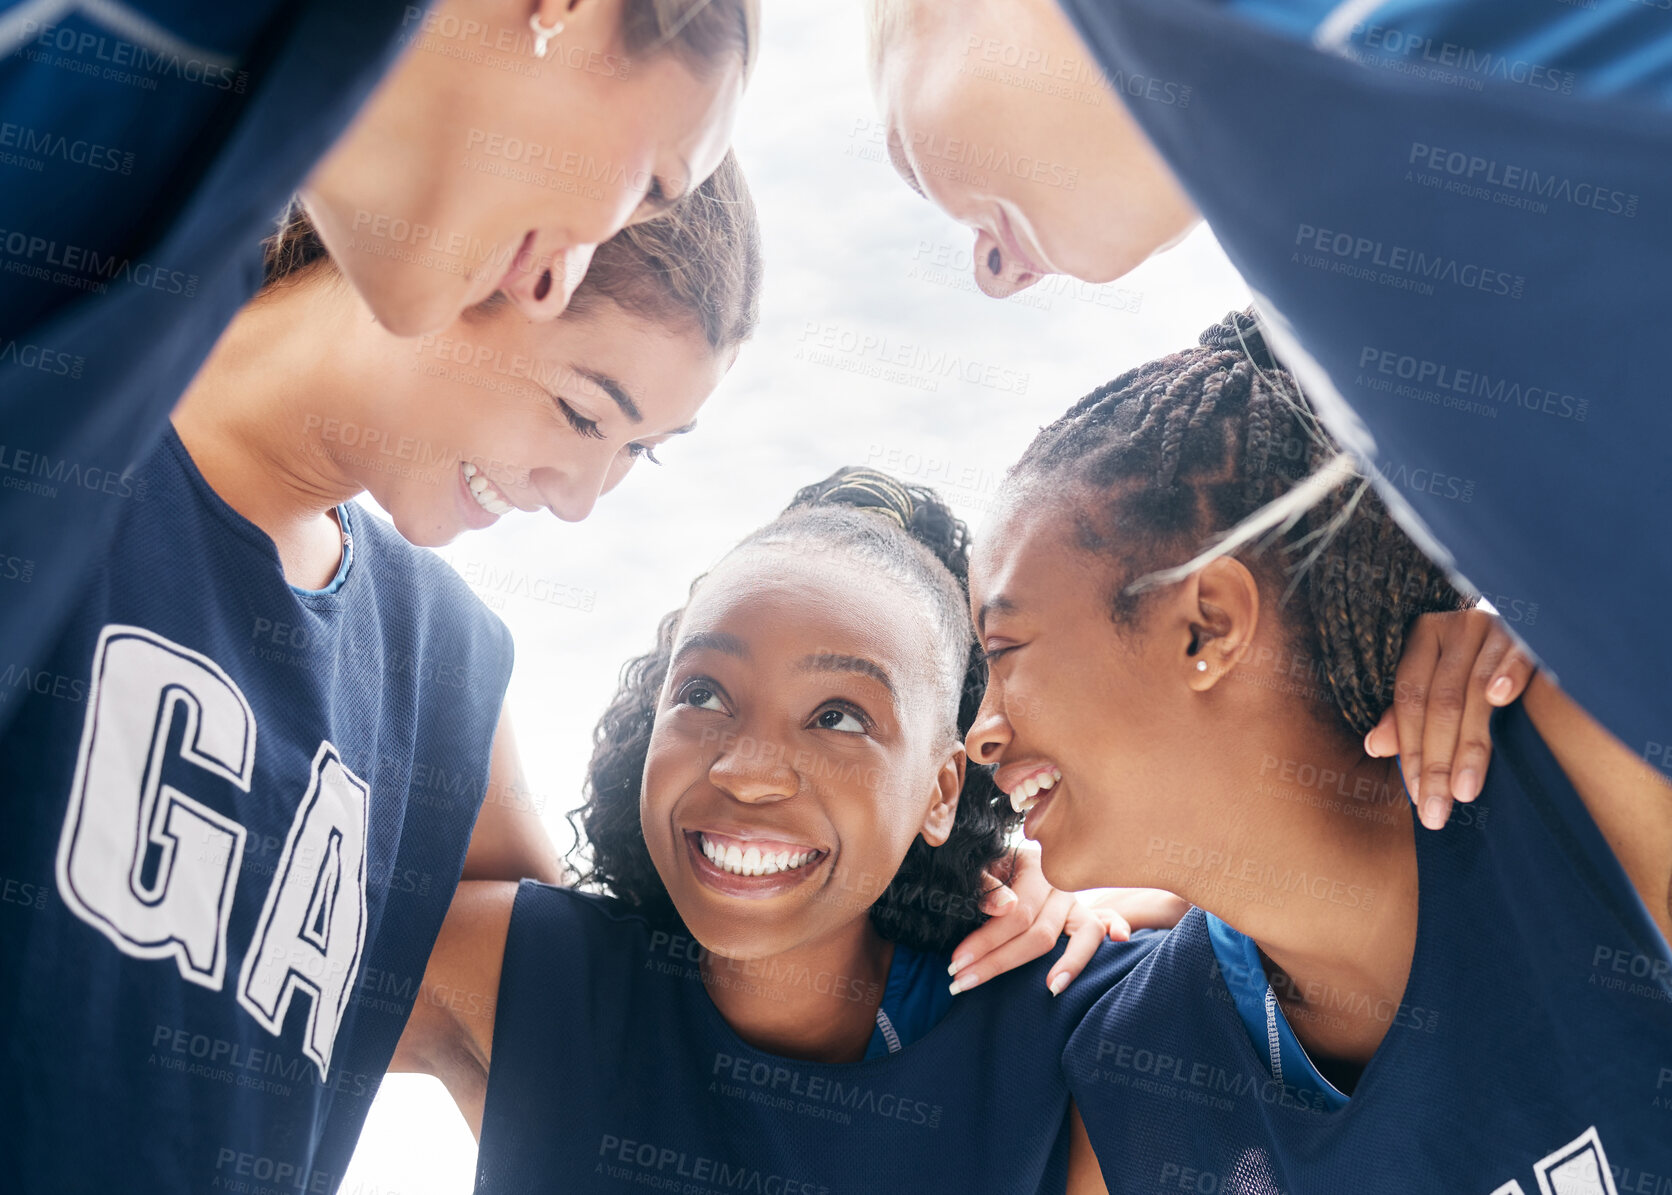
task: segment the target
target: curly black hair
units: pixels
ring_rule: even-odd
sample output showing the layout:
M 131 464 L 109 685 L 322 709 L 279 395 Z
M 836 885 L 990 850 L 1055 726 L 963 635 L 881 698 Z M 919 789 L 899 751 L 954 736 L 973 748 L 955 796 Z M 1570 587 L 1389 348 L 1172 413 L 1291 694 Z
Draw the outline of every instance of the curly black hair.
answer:
M 969 530 L 931 488 L 906 485 L 878 471 L 850 467 L 798 492 L 783 514 L 733 548 L 790 545 L 808 550 L 849 552 L 859 568 L 905 581 L 929 601 L 946 649 L 950 685 L 957 695 L 955 721 L 947 733 L 962 736 L 973 724 L 986 683 L 985 662 L 971 634 L 967 611 Z M 656 708 L 684 609 L 667 614 L 659 624 L 654 648 L 624 666 L 619 688 L 596 727 L 583 807 L 573 815 L 578 841 L 569 853 L 581 886 L 615 896 L 659 924 L 678 925 L 678 915 L 651 860 L 640 825 L 639 799 Z M 939 848 L 915 838 L 893 879 L 868 915 L 881 936 L 921 951 L 944 953 L 986 919 L 979 908 L 985 869 L 1005 854 L 1019 820 L 984 768 L 969 767 L 966 774 L 950 836 Z
M 1152 570 L 1179 563 L 1316 474 L 1339 453 L 1294 380 L 1272 357 L 1253 312 L 1242 310 L 1202 332 L 1199 346 L 1137 366 L 1087 395 L 1038 435 L 1010 473 L 1015 483 L 1077 493 L 1077 539 L 1082 547 L 1115 559 L 1109 609 L 1116 623 L 1130 625 L 1143 602 L 1130 583 Z M 1285 595 L 1299 594 L 1307 614 L 1288 620 L 1307 657 L 1320 663 L 1335 709 L 1359 735 L 1371 729 L 1391 702 L 1396 671 L 1409 625 L 1422 612 L 1460 609 L 1470 602 L 1397 524 L 1368 483 L 1336 487 L 1248 553 L 1254 568 L 1277 580 L 1286 570 Z M 1263 560 L 1251 559 L 1271 545 L 1279 550 Z M 1272 559 L 1299 562 L 1278 568 Z

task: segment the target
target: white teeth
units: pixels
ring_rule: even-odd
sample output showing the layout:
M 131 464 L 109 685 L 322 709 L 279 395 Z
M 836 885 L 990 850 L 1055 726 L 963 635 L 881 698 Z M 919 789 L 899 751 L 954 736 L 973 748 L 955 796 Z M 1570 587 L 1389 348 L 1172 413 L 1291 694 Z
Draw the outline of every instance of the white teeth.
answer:
M 466 479 L 467 487 L 481 507 L 496 516 L 508 513 L 514 508 L 488 478 L 468 461 L 461 464 L 461 471 Z
M 1029 778 L 1016 786 L 1008 795 L 1013 810 L 1018 813 L 1025 813 L 1039 803 L 1039 793 L 1050 791 L 1061 778 L 1060 770 L 1053 768 L 1050 773 Z
M 815 850 L 764 852 L 754 845 L 744 849 L 734 844 L 723 847 L 702 835 L 701 848 L 705 857 L 718 868 L 731 873 L 746 876 L 766 876 L 803 867 L 819 853 Z

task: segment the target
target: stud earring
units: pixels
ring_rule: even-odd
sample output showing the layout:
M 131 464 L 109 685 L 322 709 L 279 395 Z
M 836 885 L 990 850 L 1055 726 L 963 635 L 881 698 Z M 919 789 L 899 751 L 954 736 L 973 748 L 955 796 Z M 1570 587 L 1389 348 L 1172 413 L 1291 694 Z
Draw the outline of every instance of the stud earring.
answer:
M 1206 660 L 1198 660 L 1196 664 L 1196 670 L 1200 672 L 1205 672 L 1208 667 Z
M 549 41 L 554 37 L 562 33 L 564 26 L 562 21 L 555 22 L 549 26 L 541 25 L 538 12 L 530 17 L 530 27 L 535 36 L 533 48 L 534 55 L 538 58 L 546 57 Z

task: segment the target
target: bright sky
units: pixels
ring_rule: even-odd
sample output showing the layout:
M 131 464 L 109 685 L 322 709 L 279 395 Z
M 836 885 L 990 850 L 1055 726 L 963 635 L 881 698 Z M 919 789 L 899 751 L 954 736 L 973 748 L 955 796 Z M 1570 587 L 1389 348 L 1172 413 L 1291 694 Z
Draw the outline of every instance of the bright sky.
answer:
M 737 539 L 778 512 L 797 489 L 846 464 L 866 464 L 938 487 L 977 530 L 998 479 L 1036 430 L 1093 387 L 1152 357 L 1193 344 L 1200 330 L 1248 302 L 1248 293 L 1205 229 L 1116 284 L 1096 288 L 1057 278 L 1002 304 L 978 294 L 970 277 L 970 235 L 905 188 L 887 164 L 866 81 L 859 5 L 768 5 L 765 48 L 739 121 L 736 146 L 760 208 L 767 250 L 762 329 L 703 412 L 698 432 L 658 451 L 664 468 L 644 464 L 583 523 L 569 526 L 546 516 L 512 516 L 453 545 L 445 555 L 510 625 L 518 654 L 509 699 L 529 781 L 562 848 L 574 841 L 563 815 L 578 804 L 592 727 L 613 691 L 621 664 L 650 647 L 659 616 L 682 604 L 688 585 Z M 472 1190 L 475 1142 L 438 1081 L 400 1074 L 384 1080 L 341 1195 L 454 1195 Z

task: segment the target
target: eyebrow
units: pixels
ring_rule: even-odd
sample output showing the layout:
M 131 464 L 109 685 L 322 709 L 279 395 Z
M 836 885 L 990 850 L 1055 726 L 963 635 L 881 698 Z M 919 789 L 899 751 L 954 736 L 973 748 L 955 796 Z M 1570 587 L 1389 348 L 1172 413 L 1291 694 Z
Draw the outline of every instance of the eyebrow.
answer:
M 989 612 L 995 613 L 1012 614 L 1017 612 L 1018 606 L 1013 600 L 1001 594 L 983 602 L 978 610 L 977 619 L 977 628 L 984 633 L 986 620 Z
M 608 395 L 627 418 L 634 424 L 643 423 L 643 415 L 627 389 L 616 379 L 609 375 L 580 367 L 572 367 L 572 372 L 577 376 L 587 379 Z
M 896 695 L 896 689 L 886 670 L 874 662 L 863 657 L 826 652 L 812 654 L 803 658 L 797 666 L 797 671 L 842 672 L 854 673 L 867 676 L 881 683 L 891 696 Z
M 705 631 L 692 634 L 681 642 L 670 663 L 670 668 L 687 655 L 698 651 L 709 650 L 747 660 L 751 655 L 746 643 L 738 637 L 724 632 Z

